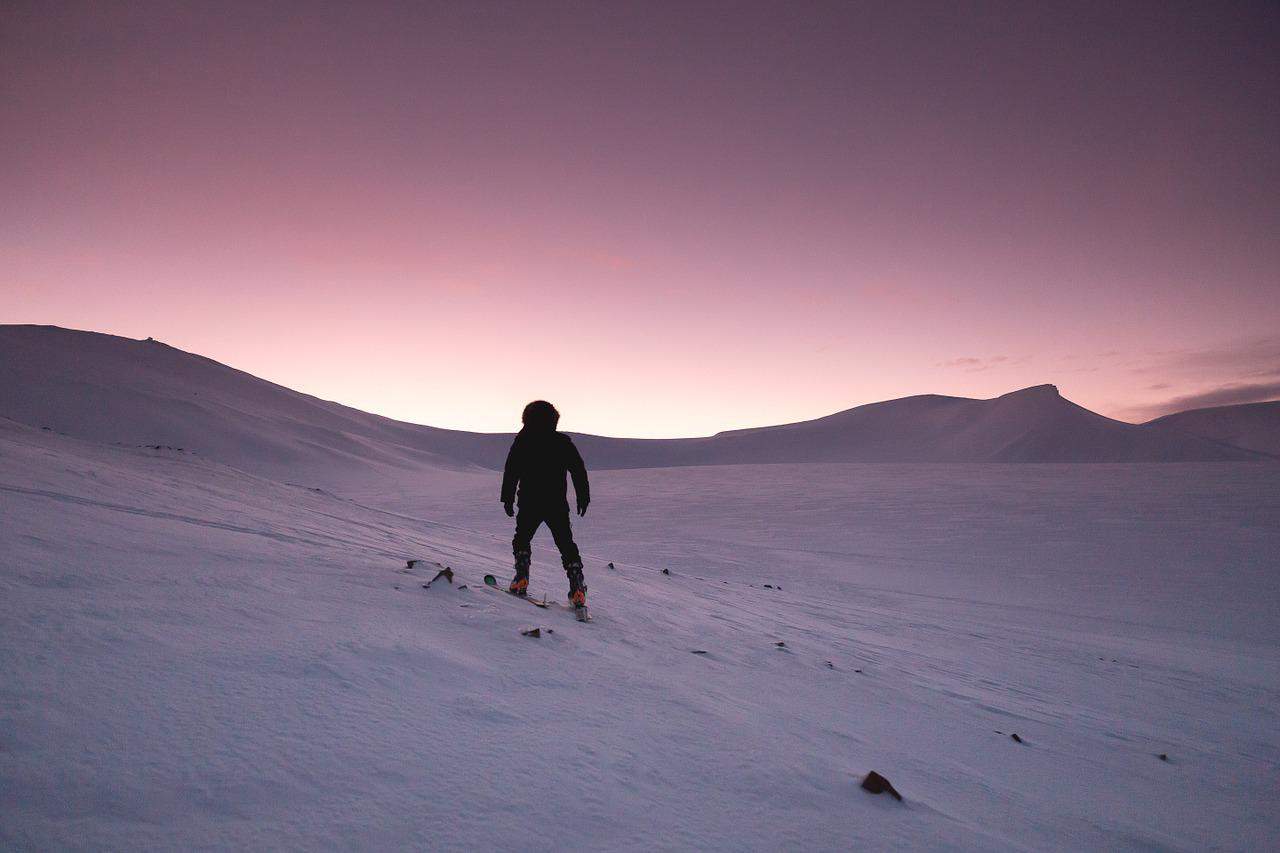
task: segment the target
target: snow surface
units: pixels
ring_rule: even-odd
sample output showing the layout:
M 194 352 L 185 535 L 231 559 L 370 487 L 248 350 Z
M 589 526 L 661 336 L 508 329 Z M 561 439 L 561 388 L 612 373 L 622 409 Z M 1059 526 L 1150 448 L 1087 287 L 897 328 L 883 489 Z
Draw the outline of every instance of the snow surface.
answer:
M 510 521 L 500 513 L 496 472 L 509 438 L 403 424 L 307 396 L 162 344 L 44 327 L 0 327 L 0 849 L 964 849 L 1264 849 L 1279 837 L 1280 743 L 1280 463 L 1178 427 L 1124 427 L 1072 405 L 1047 385 L 984 402 L 927 396 L 876 404 L 807 423 L 664 443 L 583 437 L 595 502 L 575 528 L 586 557 L 594 623 L 581 625 L 562 607 L 540 610 L 481 584 L 485 572 L 508 578 Z M 954 464 L 957 459 L 1180 459 L 1205 455 L 1255 461 L 1163 464 Z M 545 531 L 535 541 L 534 592 L 559 600 L 566 584 Z M 834 464 L 850 447 L 886 460 L 904 452 L 953 464 Z M 891 779 L 906 802 L 865 794 L 857 783 L 872 768 Z M 1249 412 L 1248 437 L 1255 444 L 1273 433 L 1274 411 Z M 657 460 L 718 465 L 603 471 Z M 439 563 L 453 567 L 456 581 L 424 587 Z M 801 448 L 827 464 L 791 464 Z M 742 453 L 780 464 L 738 465 Z
M 9 849 L 802 849 L 1266 849 L 1279 835 L 1280 705 L 1276 555 L 1280 553 L 1280 467 L 1268 463 L 1104 466 L 752 466 L 596 473 L 592 512 L 578 523 L 595 623 L 582 625 L 563 609 L 539 610 L 480 584 L 484 572 L 508 576 L 510 523 L 498 510 L 496 475 L 448 470 L 376 486 L 362 476 L 344 493 L 276 482 L 185 451 L 106 445 L 0 420 L 0 848 Z M 564 595 L 547 533 L 535 539 L 534 592 Z M 890 778 L 906 802 L 861 792 L 857 782 L 871 768 Z M 423 589 L 435 566 L 403 571 L 409 557 L 452 565 L 456 582 Z

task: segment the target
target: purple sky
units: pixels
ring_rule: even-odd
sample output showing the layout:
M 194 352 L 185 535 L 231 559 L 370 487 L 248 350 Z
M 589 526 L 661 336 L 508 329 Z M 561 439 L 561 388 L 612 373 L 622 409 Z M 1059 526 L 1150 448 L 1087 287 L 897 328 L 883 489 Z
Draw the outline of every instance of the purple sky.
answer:
M 682 435 L 814 417 L 869 401 L 927 392 L 986 397 L 1042 381 L 1103 414 L 1138 420 L 1178 406 L 1280 398 L 1280 4 L 978 3 L 355 3 L 67 4 L 6 2 L 0 12 L 0 322 L 48 323 L 164 340 L 313 394 L 412 421 L 485 430 L 510 429 L 524 401 L 543 395 L 562 407 L 565 428 L 623 435 Z

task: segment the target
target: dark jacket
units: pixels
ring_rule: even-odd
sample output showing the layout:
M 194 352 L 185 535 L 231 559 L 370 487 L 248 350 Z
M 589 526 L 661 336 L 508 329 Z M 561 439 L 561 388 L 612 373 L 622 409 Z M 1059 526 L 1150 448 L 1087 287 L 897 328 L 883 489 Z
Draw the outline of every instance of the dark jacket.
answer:
M 589 487 L 586 469 L 581 456 L 568 435 L 548 429 L 533 429 L 526 427 L 516 435 L 506 461 L 500 499 L 504 504 L 514 502 L 518 494 L 520 507 L 554 509 L 568 508 L 566 474 L 572 475 L 578 506 L 585 506 L 589 501 Z

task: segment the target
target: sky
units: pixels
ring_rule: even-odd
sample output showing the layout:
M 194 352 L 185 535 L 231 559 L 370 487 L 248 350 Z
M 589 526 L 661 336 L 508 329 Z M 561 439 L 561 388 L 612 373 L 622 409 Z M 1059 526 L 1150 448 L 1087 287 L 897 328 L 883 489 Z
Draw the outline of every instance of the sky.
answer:
M 1280 11 L 1276 3 L 321 3 L 6 3 L 0 19 L 0 323 L 43 323 L 161 340 L 311 394 L 418 424 L 507 432 L 530 398 L 556 402 L 565 429 L 623 436 L 678 436 L 813 418 L 859 404 L 922 393 L 985 397 L 1044 382 L 1099 413 L 1135 422 L 1179 408 L 1280 398 Z

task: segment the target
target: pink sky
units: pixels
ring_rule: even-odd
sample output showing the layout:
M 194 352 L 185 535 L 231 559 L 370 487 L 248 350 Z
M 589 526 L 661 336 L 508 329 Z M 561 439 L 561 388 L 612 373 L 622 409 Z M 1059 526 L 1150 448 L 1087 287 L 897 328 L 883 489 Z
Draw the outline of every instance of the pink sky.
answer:
M 1174 405 L 1280 398 L 1280 15 L 1274 5 L 979 5 L 963 11 L 940 4 L 461 4 L 438 11 L 421 4 L 231 4 L 183 11 L 168 3 L 75 8 L 17 3 L 0 10 L 0 322 L 47 323 L 163 340 L 306 392 L 409 421 L 480 430 L 511 430 L 525 401 L 544 396 L 562 408 L 565 429 L 620 435 L 674 436 L 810 418 L 875 400 L 929 392 L 986 397 L 1045 381 L 1101 413 L 1137 420 Z

